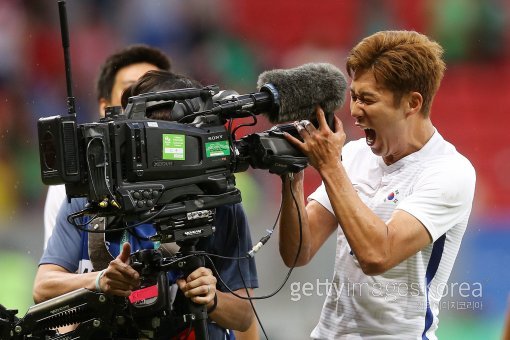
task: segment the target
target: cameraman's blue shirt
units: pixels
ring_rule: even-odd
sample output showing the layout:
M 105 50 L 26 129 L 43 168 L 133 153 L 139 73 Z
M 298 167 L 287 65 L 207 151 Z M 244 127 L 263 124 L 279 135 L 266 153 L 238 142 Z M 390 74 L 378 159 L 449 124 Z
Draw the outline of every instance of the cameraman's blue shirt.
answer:
M 39 264 L 52 264 L 61 266 L 70 272 L 80 273 L 93 271 L 88 251 L 88 233 L 79 230 L 67 221 L 67 216 L 84 208 L 87 199 L 79 198 L 63 204 L 58 215 L 56 224 Z M 241 204 L 220 206 L 216 208 L 215 231 L 209 238 L 201 239 L 197 245 L 197 250 L 203 250 L 210 253 L 228 257 L 235 257 L 244 256 L 252 247 L 251 238 L 245 214 Z M 231 290 L 244 289 L 243 278 L 248 288 L 258 288 L 258 282 L 254 259 L 236 261 L 212 257 L 211 258 L 222 279 Z M 154 243 L 145 239 L 157 233 L 155 229 L 150 223 L 136 227 L 132 233 L 128 233 L 128 240 L 131 245 L 132 252 L 144 249 L 154 249 Z M 105 242 L 108 250 L 114 258 L 119 254 L 122 233 L 115 233 L 115 235 L 108 233 Z M 226 331 L 215 324 L 209 323 L 209 334 L 211 339 L 224 339 Z M 221 291 L 227 291 L 218 279 L 217 288 Z M 78 223 L 87 223 L 84 219 L 78 219 Z M 238 273 L 240 269 L 243 277 Z

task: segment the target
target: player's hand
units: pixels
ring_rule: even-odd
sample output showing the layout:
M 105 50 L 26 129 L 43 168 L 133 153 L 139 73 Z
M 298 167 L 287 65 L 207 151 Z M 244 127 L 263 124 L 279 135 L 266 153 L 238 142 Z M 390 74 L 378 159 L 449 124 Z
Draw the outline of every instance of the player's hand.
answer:
M 290 143 L 307 156 L 311 166 L 320 171 L 332 165 L 335 166 L 340 160 L 341 151 L 346 140 L 346 135 L 343 129 L 342 123 L 338 117 L 334 116 L 334 123 L 335 131 L 333 132 L 329 127 L 326 121 L 325 114 L 322 108 L 318 107 L 316 111 L 319 127 L 315 128 L 313 124 L 306 120 L 295 122 L 295 126 L 303 141 L 301 141 L 287 133 L 284 136 Z

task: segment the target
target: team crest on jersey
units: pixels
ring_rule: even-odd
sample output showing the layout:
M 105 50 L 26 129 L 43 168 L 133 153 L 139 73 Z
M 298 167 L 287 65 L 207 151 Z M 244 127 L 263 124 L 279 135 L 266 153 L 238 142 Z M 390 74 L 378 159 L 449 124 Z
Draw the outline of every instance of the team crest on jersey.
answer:
M 386 198 L 385 197 L 384 202 L 390 201 L 396 204 L 399 201 L 397 197 L 399 194 L 399 190 L 397 189 L 388 194 Z

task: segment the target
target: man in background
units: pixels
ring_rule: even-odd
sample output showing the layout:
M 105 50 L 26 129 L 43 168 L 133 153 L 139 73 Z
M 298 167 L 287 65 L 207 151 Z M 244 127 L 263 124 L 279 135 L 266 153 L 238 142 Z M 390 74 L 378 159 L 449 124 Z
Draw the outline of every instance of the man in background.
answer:
M 150 70 L 170 70 L 171 63 L 168 57 L 161 50 L 141 44 L 127 46 L 108 57 L 101 67 L 99 73 L 96 83 L 96 88 L 99 113 L 102 118 L 105 114 L 105 108 L 109 106 L 120 106 L 122 93 L 125 89 L 133 84 L 144 74 Z M 65 185 L 49 186 L 44 209 L 44 248 L 46 248 L 49 237 L 50 237 L 56 221 L 57 215 L 62 203 L 66 197 Z

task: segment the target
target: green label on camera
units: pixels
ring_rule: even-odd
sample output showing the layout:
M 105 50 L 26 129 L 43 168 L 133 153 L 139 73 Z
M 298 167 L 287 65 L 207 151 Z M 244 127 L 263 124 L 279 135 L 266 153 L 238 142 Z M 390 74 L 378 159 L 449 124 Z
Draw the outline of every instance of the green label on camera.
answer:
M 164 160 L 185 160 L 185 135 L 171 134 L 163 134 L 162 139 L 163 137 L 163 154 L 162 156 Z
M 205 146 L 206 153 L 206 157 L 226 156 L 230 155 L 230 149 L 228 141 L 224 140 L 225 141 L 219 141 L 206 143 Z

